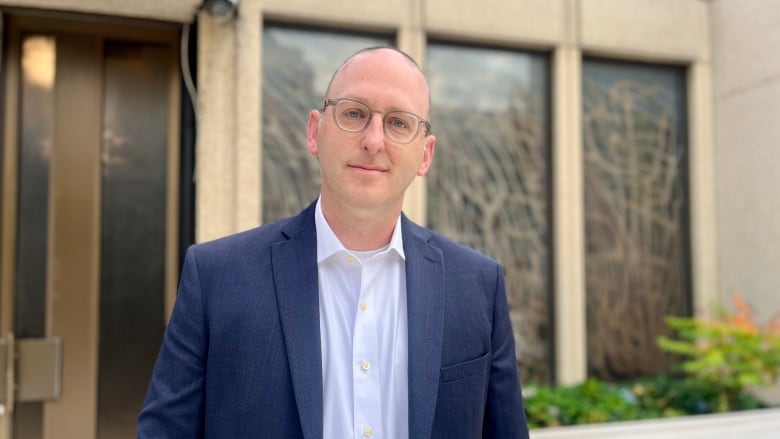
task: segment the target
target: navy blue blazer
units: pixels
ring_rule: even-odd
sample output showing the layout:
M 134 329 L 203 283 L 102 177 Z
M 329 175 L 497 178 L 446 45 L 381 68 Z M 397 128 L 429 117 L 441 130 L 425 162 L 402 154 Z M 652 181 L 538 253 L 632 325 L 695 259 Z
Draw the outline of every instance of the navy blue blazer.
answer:
M 177 298 L 154 370 L 144 406 L 138 420 L 138 438 L 244 438 L 323 439 L 323 401 L 314 204 L 297 216 L 208 243 L 194 245 L 187 251 Z M 415 224 L 402 215 L 403 242 L 406 258 L 408 333 L 409 439 L 438 438 L 528 438 L 528 433 L 521 394 L 502 269 L 497 262 Z

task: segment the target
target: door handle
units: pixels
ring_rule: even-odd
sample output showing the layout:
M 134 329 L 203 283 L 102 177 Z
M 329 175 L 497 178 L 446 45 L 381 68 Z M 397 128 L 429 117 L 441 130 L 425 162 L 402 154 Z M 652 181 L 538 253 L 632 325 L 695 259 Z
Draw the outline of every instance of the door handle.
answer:
M 12 414 L 14 403 L 14 385 L 9 383 L 15 383 L 14 370 L 14 337 L 12 333 L 8 335 L 0 338 L 0 397 L 3 401 L 0 401 L 0 415 Z
M 31 338 L 14 339 L 13 333 L 0 338 L 0 416 L 12 413 L 15 402 L 35 402 L 55 400 L 59 398 L 61 393 L 62 347 L 62 341 L 59 337 Z

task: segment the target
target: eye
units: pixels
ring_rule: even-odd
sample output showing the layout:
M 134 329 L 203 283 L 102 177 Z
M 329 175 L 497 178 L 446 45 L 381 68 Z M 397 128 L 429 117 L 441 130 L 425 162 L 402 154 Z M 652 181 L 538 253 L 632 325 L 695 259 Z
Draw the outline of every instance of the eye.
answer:
M 347 109 L 343 112 L 343 116 L 348 119 L 357 119 L 365 117 L 365 111 L 358 108 L 349 108 L 351 109 Z
M 396 117 L 391 117 L 390 119 L 389 117 L 387 122 L 392 128 L 396 129 L 400 129 L 404 130 L 409 128 L 409 126 L 410 126 L 408 122 L 400 118 Z

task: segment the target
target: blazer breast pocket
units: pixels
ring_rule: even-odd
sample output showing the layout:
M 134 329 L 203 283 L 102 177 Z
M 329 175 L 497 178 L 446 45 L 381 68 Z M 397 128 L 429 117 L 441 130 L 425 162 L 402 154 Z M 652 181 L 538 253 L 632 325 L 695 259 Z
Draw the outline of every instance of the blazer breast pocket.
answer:
M 441 368 L 441 372 L 440 379 L 442 383 L 452 382 L 479 374 L 486 374 L 489 363 L 489 352 L 479 357 L 471 360 L 469 360 Z

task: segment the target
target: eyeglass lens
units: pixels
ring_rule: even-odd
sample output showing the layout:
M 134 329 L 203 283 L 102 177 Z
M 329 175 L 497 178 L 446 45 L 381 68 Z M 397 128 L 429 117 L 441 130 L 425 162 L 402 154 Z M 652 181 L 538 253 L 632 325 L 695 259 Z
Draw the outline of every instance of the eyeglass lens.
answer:
M 360 132 L 370 123 L 371 115 L 370 109 L 364 104 L 359 102 L 348 100 L 341 100 L 336 103 L 334 107 L 334 114 L 335 120 L 338 126 L 346 131 L 353 132 Z M 385 113 L 383 120 L 383 127 L 385 135 L 391 140 L 396 142 L 403 143 L 411 141 L 415 136 L 419 130 L 420 120 L 408 113 L 397 111 Z

